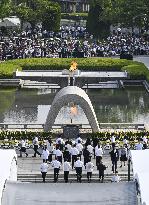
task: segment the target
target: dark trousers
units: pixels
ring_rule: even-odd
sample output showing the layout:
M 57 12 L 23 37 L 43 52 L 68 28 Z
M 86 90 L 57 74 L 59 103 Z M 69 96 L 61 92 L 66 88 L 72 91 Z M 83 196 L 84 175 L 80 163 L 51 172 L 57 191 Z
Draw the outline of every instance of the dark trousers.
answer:
M 46 172 L 42 172 L 43 183 L 44 181 L 45 183 Z
M 20 152 L 20 157 L 22 157 L 22 152 L 26 154 L 27 157 L 28 155 L 26 151 L 26 147 L 21 147 Z
M 82 167 L 76 167 L 76 172 L 77 178 L 77 182 L 81 182 L 82 174 Z
M 57 182 L 59 173 L 59 168 L 54 168 L 54 182 Z
M 48 157 L 48 161 L 51 162 L 52 162 L 52 154 L 50 153 Z
M 102 156 L 96 156 L 96 166 L 98 166 L 98 165 L 101 161 L 102 160 Z
M 104 171 L 102 170 L 103 171 L 99 170 L 99 181 L 101 178 L 102 182 L 104 178 Z
M 74 166 L 74 162 L 78 161 L 77 160 L 77 155 L 72 155 L 72 170 Z
M 41 155 L 38 151 L 38 145 L 34 145 L 34 150 L 35 154 L 34 152 L 34 157 L 36 157 L 36 154 L 40 155 L 41 157 Z
M 113 160 L 112 163 L 112 171 L 115 172 L 117 171 L 117 160 Z
M 66 184 L 68 181 L 69 171 L 64 171 L 64 178 Z
M 93 172 L 87 172 L 87 177 L 88 181 L 91 181 L 92 173 Z

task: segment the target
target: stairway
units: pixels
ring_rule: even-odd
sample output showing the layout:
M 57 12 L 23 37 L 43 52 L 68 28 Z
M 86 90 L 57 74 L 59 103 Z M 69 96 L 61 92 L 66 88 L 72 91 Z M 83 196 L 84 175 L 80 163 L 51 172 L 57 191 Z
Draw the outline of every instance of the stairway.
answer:
M 68 184 L 60 183 L 15 183 L 7 182 L 5 188 L 3 195 L 2 204 L 3 205 L 53 205 L 57 204 L 62 205 L 91 205 L 89 204 L 96 205 L 137 205 L 136 187 L 134 182 L 106 183 L 92 183 L 88 184 L 84 183 L 66 183 Z

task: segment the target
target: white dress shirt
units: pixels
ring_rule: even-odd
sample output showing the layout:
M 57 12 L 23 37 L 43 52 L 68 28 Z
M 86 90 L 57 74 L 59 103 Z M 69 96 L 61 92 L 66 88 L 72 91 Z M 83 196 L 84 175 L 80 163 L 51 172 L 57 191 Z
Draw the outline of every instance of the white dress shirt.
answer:
M 74 146 L 71 150 L 71 155 L 78 155 L 79 153 L 78 149 L 75 147 Z
M 48 170 L 48 164 L 44 162 L 44 164 L 43 162 L 40 166 L 40 171 L 43 172 L 47 172 Z
M 113 135 L 111 138 L 111 143 L 115 143 L 115 137 Z
M 86 162 L 86 171 L 89 172 L 93 172 L 93 170 L 94 164 L 92 162 L 88 162 L 87 164 Z
M 90 153 L 91 155 L 93 152 L 93 146 L 92 145 L 88 145 L 87 148 L 87 149 Z
M 53 160 L 52 163 L 52 167 L 56 168 L 60 168 L 61 164 L 58 160 Z
M 83 149 L 83 145 L 80 143 L 79 142 L 76 146 L 77 150 L 78 148 L 79 154 Z
M 83 167 L 83 162 L 79 160 L 78 160 L 74 163 L 74 167 Z
M 50 152 L 46 149 L 47 150 L 43 150 L 42 155 L 42 159 L 46 159 L 44 160 L 48 159 L 49 153 Z
M 65 171 L 69 171 L 71 167 L 71 166 L 69 162 L 65 161 L 63 167 L 64 172 Z
M 103 151 L 102 148 L 99 148 L 95 150 L 95 155 L 98 156 L 102 156 L 103 155 Z
M 142 150 L 143 148 L 143 144 L 142 143 L 138 143 L 136 146 L 136 150 Z
M 62 156 L 62 152 L 58 149 L 54 151 L 56 152 L 55 153 L 56 157 Z

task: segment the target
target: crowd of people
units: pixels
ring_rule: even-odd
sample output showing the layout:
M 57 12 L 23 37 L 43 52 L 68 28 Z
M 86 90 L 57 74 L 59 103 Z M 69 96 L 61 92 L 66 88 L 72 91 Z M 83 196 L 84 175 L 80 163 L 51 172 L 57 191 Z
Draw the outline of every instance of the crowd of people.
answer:
M 14 31 L 7 37 L 0 32 L 0 61 L 12 59 L 37 58 L 47 57 L 48 58 L 56 58 L 87 57 L 108 57 L 120 55 L 122 53 L 126 53 L 134 55 L 149 55 L 149 39 L 141 34 L 125 34 L 120 31 L 113 32 L 107 39 L 101 41 L 94 39 L 93 35 L 91 35 L 87 32 L 85 27 L 81 26 L 61 26 L 60 31 L 58 32 L 50 32 L 43 30 L 39 27 L 32 29 L 27 27 L 24 31 L 18 33 Z
M 33 143 L 34 155 L 31 157 L 35 157 L 38 155 L 43 158 L 43 162 L 40 167 L 40 170 L 42 174 L 43 182 L 45 182 L 46 174 L 48 171 L 50 165 L 54 168 L 54 182 L 58 181 L 59 172 L 63 166 L 64 176 L 64 181 L 67 183 L 69 179 L 69 174 L 70 170 L 76 170 L 77 181 L 81 183 L 82 173 L 82 169 L 85 168 L 88 182 L 91 182 L 92 174 L 95 167 L 99 172 L 99 181 L 103 182 L 104 178 L 104 171 L 106 170 L 107 166 L 104 164 L 103 159 L 104 150 L 109 146 L 109 154 L 111 158 L 112 170 L 113 174 L 111 181 L 117 182 L 120 180 L 118 176 L 118 169 L 117 164 L 120 158 L 121 163 L 120 167 L 125 166 L 127 161 L 129 157 L 130 146 L 125 136 L 122 144 L 119 148 L 116 143 L 116 139 L 114 135 L 111 136 L 111 142 L 103 147 L 100 142 L 98 137 L 93 139 L 87 138 L 84 142 L 80 136 L 73 141 L 67 138 L 65 142 L 61 136 L 58 137 L 54 143 L 50 138 L 46 140 L 41 150 L 39 152 L 39 142 L 38 137 L 34 137 Z M 145 135 L 143 138 L 139 140 L 137 144 L 135 145 L 135 149 L 139 150 L 146 149 L 148 141 Z M 22 157 L 22 153 L 25 153 L 27 158 L 29 153 L 27 153 L 25 144 L 25 140 L 22 139 L 20 143 L 20 157 Z M 93 163 L 93 159 L 95 159 L 95 163 Z

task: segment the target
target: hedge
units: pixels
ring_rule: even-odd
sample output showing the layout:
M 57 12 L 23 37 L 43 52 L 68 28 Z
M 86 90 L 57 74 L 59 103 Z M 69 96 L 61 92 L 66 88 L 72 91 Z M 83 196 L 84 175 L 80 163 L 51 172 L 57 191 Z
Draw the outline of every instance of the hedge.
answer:
M 82 70 L 99 71 L 127 71 L 129 75 L 130 79 L 145 79 L 149 81 L 149 71 L 146 66 L 142 63 L 123 59 L 103 58 L 79 58 L 75 59 L 69 58 L 30 58 L 26 59 L 21 59 L 11 60 L 0 63 L 0 78 L 12 78 L 13 76 L 13 72 L 17 70 L 58 70 L 69 69 L 71 63 L 74 59 L 78 64 L 78 69 Z

